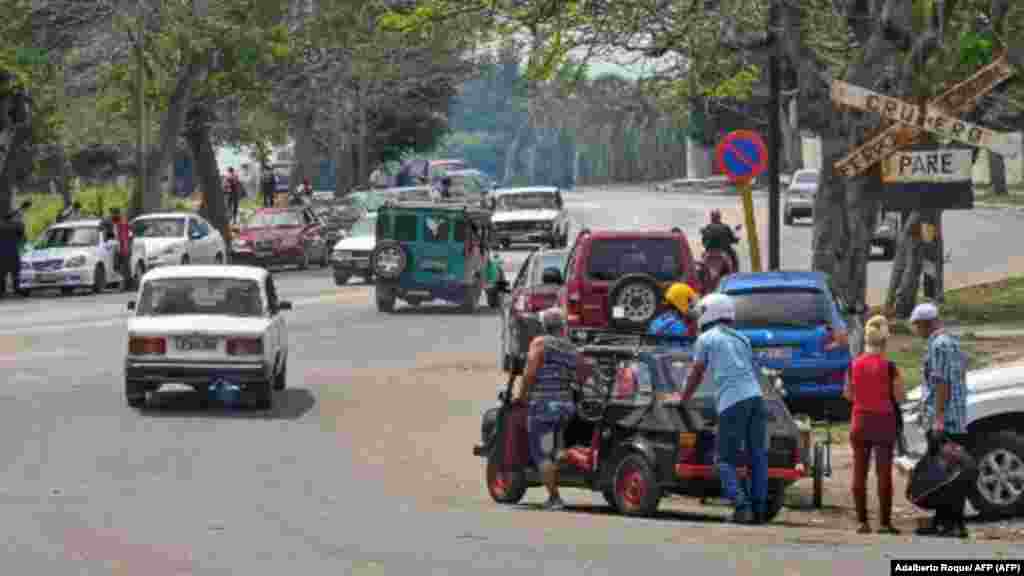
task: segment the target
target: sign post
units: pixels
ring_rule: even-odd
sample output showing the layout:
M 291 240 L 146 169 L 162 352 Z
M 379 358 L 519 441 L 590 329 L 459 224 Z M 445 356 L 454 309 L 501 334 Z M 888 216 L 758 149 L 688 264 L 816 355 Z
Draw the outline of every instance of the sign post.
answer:
M 746 130 L 740 130 L 729 133 L 716 148 L 717 161 L 741 195 L 750 250 L 752 272 L 761 272 L 760 245 L 752 198 L 752 180 L 767 170 L 768 152 L 764 141 L 758 133 Z M 770 226 L 778 226 L 779 222 L 769 222 Z

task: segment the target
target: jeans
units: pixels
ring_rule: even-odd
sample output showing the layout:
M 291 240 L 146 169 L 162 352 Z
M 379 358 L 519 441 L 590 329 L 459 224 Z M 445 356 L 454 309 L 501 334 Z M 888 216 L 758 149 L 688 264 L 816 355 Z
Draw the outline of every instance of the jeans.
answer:
M 718 441 L 719 453 L 719 467 L 723 496 L 733 502 L 736 509 L 752 509 L 756 513 L 764 513 L 768 490 L 768 467 L 766 445 L 766 416 L 763 398 L 759 396 L 743 400 L 727 408 L 719 417 Z M 737 467 L 742 446 L 746 448 L 749 464 L 749 495 L 738 480 Z

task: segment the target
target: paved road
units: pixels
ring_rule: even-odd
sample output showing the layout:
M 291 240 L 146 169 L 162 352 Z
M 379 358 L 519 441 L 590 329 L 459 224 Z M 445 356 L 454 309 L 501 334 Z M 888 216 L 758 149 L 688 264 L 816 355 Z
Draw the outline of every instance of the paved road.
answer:
M 281 273 L 279 293 L 297 304 L 289 316 L 291 351 L 288 391 L 278 395 L 273 413 L 197 409 L 193 397 L 172 392 L 160 396 L 158 409 L 140 413 L 124 408 L 122 397 L 123 316 L 128 295 L 48 297 L 0 302 L 0 457 L 7 463 L 0 475 L 0 539 L 5 540 L 5 574 L 303 574 L 468 574 L 488 570 L 495 573 L 622 574 L 642 566 L 653 571 L 679 570 L 683 562 L 703 573 L 814 574 L 865 574 L 888 570 L 888 557 L 1023 557 L 1024 549 L 1005 542 L 954 543 L 903 538 L 860 537 L 799 523 L 766 528 L 740 528 L 721 524 L 721 511 L 672 512 L 656 520 L 629 520 L 604 514 L 599 496 L 570 492 L 571 514 L 547 514 L 531 509 L 544 495 L 532 490 L 522 510 L 492 505 L 481 483 L 481 465 L 469 452 L 478 435 L 479 413 L 494 401 L 498 317 L 488 312 L 470 318 L 436 307 L 381 316 L 373 310 L 371 289 L 355 284 L 337 289 L 327 271 Z M 732 200 L 699 197 L 665 198 L 643 192 L 615 195 L 598 191 L 574 199 L 573 211 L 586 226 L 633 225 L 634 221 L 695 228 L 711 205 L 725 205 Z M 786 264 L 799 265 L 802 255 L 786 252 Z M 786 231 L 796 247 L 804 229 Z

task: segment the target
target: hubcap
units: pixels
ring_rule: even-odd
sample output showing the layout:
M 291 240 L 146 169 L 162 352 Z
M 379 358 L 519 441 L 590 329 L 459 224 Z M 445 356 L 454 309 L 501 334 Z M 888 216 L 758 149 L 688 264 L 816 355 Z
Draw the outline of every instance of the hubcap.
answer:
M 657 303 L 652 290 L 648 287 L 643 285 L 632 285 L 626 287 L 619 296 L 618 303 L 623 309 L 625 318 L 630 321 L 635 322 L 641 322 L 652 316 L 655 311 Z
M 378 273 L 385 275 L 393 274 L 397 273 L 401 265 L 401 259 L 397 249 L 391 248 L 380 251 L 377 260 L 377 267 Z
M 1000 448 L 989 452 L 980 462 L 977 483 L 978 490 L 982 497 L 993 505 L 1002 506 L 1012 505 L 1018 501 L 1024 491 L 1024 462 L 1015 454 L 1008 450 Z
M 630 508 L 636 508 L 641 506 L 646 490 L 646 486 L 642 475 L 639 470 L 632 466 L 628 466 L 621 474 L 619 484 L 617 488 L 622 501 Z

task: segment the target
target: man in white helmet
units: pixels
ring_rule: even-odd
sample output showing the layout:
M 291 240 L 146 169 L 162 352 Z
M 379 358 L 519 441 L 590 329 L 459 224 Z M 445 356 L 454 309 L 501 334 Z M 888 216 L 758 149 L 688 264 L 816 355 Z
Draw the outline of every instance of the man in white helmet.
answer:
M 694 347 L 694 363 L 688 376 L 686 388 L 682 395 L 682 402 L 689 401 L 708 372 L 715 386 L 718 417 L 718 459 L 723 495 L 734 502 L 733 522 L 748 524 L 765 523 L 768 480 L 768 467 L 766 445 L 766 415 L 761 388 L 749 340 L 732 328 L 735 317 L 735 307 L 731 298 L 725 294 L 714 293 L 703 298 L 699 305 L 701 333 Z M 741 464 L 739 456 L 744 447 L 750 469 L 750 493 L 738 482 L 737 466 Z

